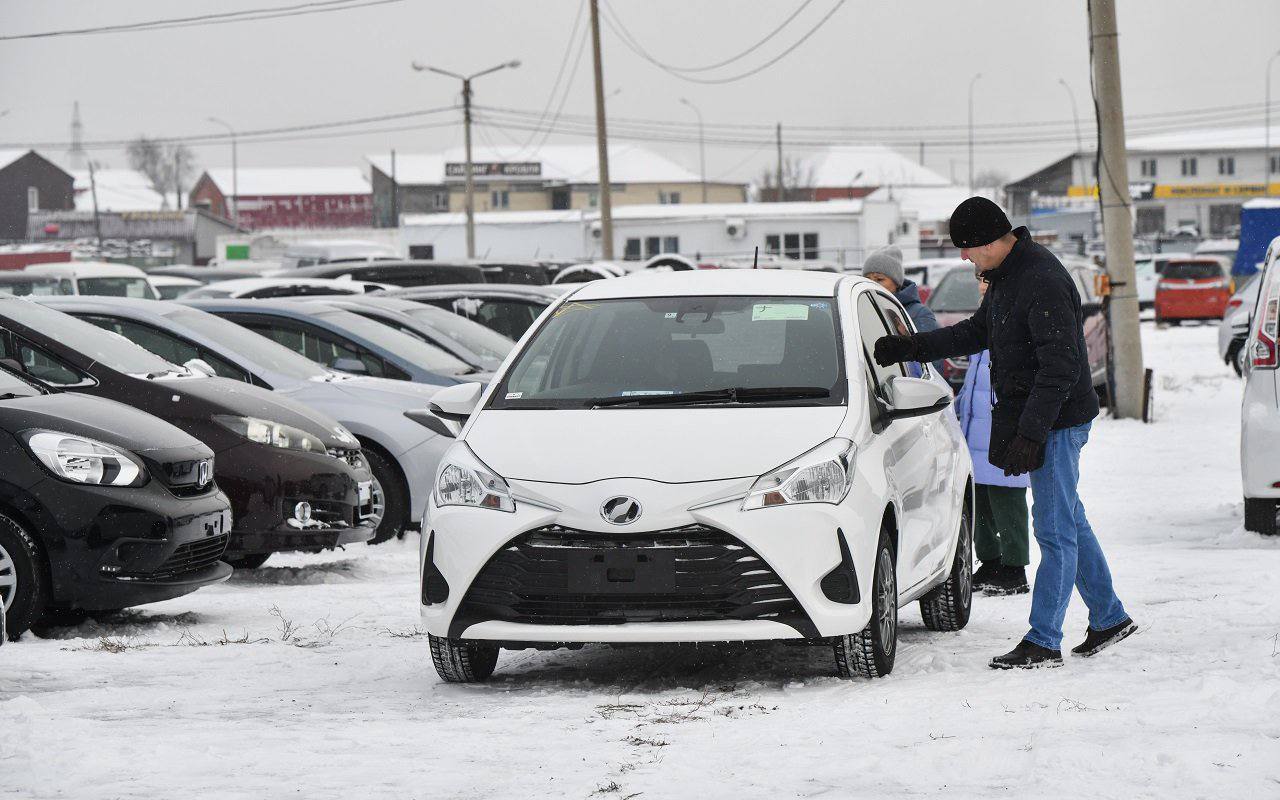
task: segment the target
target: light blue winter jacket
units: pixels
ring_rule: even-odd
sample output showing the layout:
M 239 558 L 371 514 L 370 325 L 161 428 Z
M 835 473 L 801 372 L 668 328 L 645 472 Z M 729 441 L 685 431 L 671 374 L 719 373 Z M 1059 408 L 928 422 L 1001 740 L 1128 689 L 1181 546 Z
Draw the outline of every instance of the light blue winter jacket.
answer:
M 1029 474 L 1011 477 L 1005 476 L 1004 471 L 990 464 L 988 455 L 992 424 L 992 399 L 990 372 L 990 352 L 985 350 L 971 358 L 963 385 L 957 397 L 956 408 L 960 423 L 967 441 L 973 463 L 975 483 L 1008 487 L 1029 487 Z

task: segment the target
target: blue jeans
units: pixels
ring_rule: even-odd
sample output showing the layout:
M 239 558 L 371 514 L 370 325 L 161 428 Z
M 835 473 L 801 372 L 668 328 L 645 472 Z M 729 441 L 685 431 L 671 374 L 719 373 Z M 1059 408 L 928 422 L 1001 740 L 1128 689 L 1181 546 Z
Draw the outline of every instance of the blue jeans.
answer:
M 1089 609 L 1089 626 L 1095 630 L 1103 630 L 1118 624 L 1128 617 L 1115 593 L 1107 562 L 1088 520 L 1077 490 L 1080 452 L 1088 439 L 1091 423 L 1051 432 L 1045 442 L 1045 460 L 1040 468 L 1030 473 L 1033 502 L 1032 514 L 1035 536 L 1042 556 L 1035 577 L 1027 640 L 1046 648 L 1059 651 L 1063 634 L 1062 628 L 1074 585 Z

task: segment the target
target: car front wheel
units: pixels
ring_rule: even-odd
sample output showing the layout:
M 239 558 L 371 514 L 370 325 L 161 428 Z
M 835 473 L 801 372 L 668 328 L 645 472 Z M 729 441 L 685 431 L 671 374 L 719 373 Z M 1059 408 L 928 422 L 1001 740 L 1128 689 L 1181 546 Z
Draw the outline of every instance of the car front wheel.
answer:
M 973 529 L 969 502 L 967 498 L 962 513 L 956 551 L 950 574 L 945 582 L 932 590 L 919 601 L 924 624 L 930 630 L 951 632 L 963 629 L 969 620 L 972 604 L 972 555 Z
M 1277 535 L 1280 531 L 1280 526 L 1277 521 L 1278 507 L 1276 500 L 1267 498 L 1245 498 L 1245 528 L 1250 531 L 1266 535 Z
M 443 681 L 450 683 L 471 683 L 484 681 L 491 676 L 495 668 L 499 652 L 499 647 L 455 639 L 428 635 L 432 660 L 438 674 Z
M 873 678 L 886 676 L 892 671 L 895 659 L 898 624 L 898 596 L 893 552 L 889 537 L 882 531 L 878 547 L 872 582 L 872 615 L 866 626 L 858 633 L 836 637 L 833 642 L 838 677 L 845 678 L 859 677 Z
M 381 517 L 373 538 L 367 544 L 378 544 L 400 536 L 408 525 L 409 511 L 408 489 L 392 464 L 379 453 L 367 448 L 363 452 L 373 478 L 373 493 L 374 511 Z
M 15 641 L 37 621 L 45 609 L 49 589 L 41 562 L 38 545 L 22 526 L 9 517 L 0 515 L 0 605 L 5 621 L 4 627 L 10 641 Z

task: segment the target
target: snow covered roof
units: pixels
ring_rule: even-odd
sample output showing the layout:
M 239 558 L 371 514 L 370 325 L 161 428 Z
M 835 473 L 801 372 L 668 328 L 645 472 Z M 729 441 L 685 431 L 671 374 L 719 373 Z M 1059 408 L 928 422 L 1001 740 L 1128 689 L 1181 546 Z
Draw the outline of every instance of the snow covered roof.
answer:
M 370 184 L 359 167 L 298 167 L 246 168 L 242 167 L 234 177 L 231 168 L 211 168 L 205 172 L 224 195 L 229 197 L 235 186 L 240 197 L 314 195 L 342 195 L 367 194 L 371 193 Z
M 148 178 L 139 171 L 128 169 L 96 169 L 94 175 L 99 211 L 113 212 L 138 211 L 152 211 L 169 208 L 164 197 L 153 189 Z M 94 206 L 89 173 L 85 170 L 72 172 L 74 180 L 75 208 L 79 211 L 92 211 Z
M 951 185 L 945 178 L 886 146 L 869 144 L 831 147 L 813 160 L 813 185 L 817 187 L 878 187 L 882 186 L 943 187 Z
M 613 219 L 617 222 L 629 220 L 683 220 L 740 218 L 817 217 L 859 214 L 863 209 L 864 201 L 859 199 L 818 202 L 692 204 L 642 204 L 617 206 L 613 210 Z M 597 219 L 600 212 L 594 208 L 550 211 L 481 212 L 475 215 L 475 223 L 490 225 L 537 225 L 561 222 L 578 222 Z M 443 227 L 462 225 L 465 219 L 462 213 L 441 213 L 437 214 L 407 214 L 402 217 L 403 226 Z
M 964 187 L 953 186 L 931 187 L 900 187 L 886 186 L 878 189 L 869 195 L 869 199 L 896 201 L 903 210 L 915 212 L 920 221 L 925 222 L 948 220 L 957 206 L 971 195 Z
M 13 149 L 11 150 L 0 150 L 0 169 L 7 167 L 15 161 L 32 151 L 28 149 Z
M 474 163 L 522 163 L 535 162 L 541 165 L 540 175 L 503 176 L 499 180 L 598 184 L 597 154 L 595 145 L 547 145 L 536 151 L 521 153 L 518 147 L 501 148 L 487 147 L 473 148 L 472 159 Z M 610 181 L 614 183 L 696 183 L 700 181 L 699 175 L 658 154 L 636 145 L 620 144 L 609 146 Z M 396 154 L 396 181 L 402 185 L 432 185 L 446 182 L 446 163 L 465 163 L 465 152 L 461 147 L 436 154 Z M 391 158 L 387 155 L 366 155 L 366 160 L 386 175 L 391 175 Z M 461 176 L 450 176 L 447 180 L 461 180 Z
M 1250 200 L 1244 203 L 1243 207 L 1248 209 L 1267 208 L 1280 208 L 1280 197 L 1274 197 L 1268 198 L 1264 197 Z
M 1264 126 L 1200 129 L 1133 137 L 1127 139 L 1127 151 L 1138 152 L 1220 149 L 1264 149 L 1266 142 L 1266 130 Z

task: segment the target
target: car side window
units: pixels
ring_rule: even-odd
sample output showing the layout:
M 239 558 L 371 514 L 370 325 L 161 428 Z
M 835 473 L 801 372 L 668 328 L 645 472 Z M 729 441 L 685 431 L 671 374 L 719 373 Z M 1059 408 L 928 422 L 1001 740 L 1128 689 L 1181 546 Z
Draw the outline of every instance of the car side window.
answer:
M 882 367 L 875 362 L 873 356 L 876 341 L 890 333 L 872 297 L 873 293 L 868 291 L 859 295 L 856 304 L 859 331 L 866 355 L 866 359 L 877 389 L 883 396 L 883 388 L 889 379 L 907 375 L 903 365 L 899 364 Z
M 338 360 L 351 359 L 360 360 L 369 376 L 408 380 L 410 375 L 366 350 L 352 343 L 309 325 L 282 320 L 266 319 L 245 315 L 234 320 L 240 324 L 332 370 Z
M 120 335 L 149 351 L 174 364 L 183 364 L 193 359 L 201 359 L 211 366 L 217 376 L 245 382 L 252 382 L 248 373 L 207 350 L 166 332 L 138 322 L 115 317 L 95 315 L 86 315 L 79 317 L 97 326 Z
M 50 385 L 65 387 L 87 386 L 93 383 L 93 379 L 24 339 L 10 333 L 0 336 L 3 346 L 0 350 L 0 357 L 11 359 L 21 364 L 25 373 Z
M 891 298 L 887 295 L 877 292 L 873 292 L 875 301 L 892 331 L 898 335 L 911 335 L 916 332 L 909 316 L 896 300 Z M 927 365 L 919 362 L 907 362 L 904 366 L 909 377 L 928 377 L 929 369 Z

